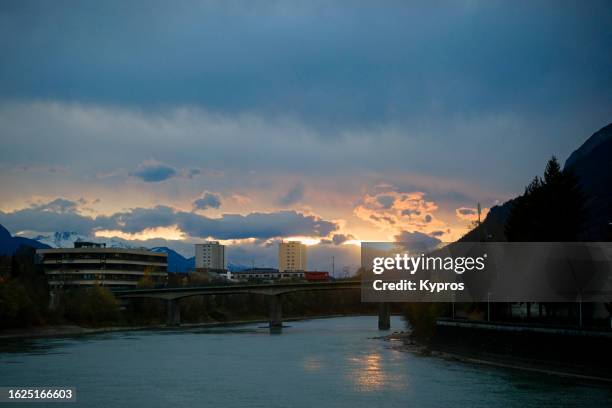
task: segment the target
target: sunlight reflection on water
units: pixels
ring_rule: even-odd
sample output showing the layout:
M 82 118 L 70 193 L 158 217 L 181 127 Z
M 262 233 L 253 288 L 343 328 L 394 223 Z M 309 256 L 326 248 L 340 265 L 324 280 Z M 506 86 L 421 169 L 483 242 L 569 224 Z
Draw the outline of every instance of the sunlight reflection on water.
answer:
M 404 387 L 406 383 L 404 374 L 397 372 L 391 373 L 387 372 L 385 368 L 391 359 L 387 358 L 383 361 L 383 356 L 377 352 L 366 354 L 360 356 L 348 358 L 348 364 L 351 370 L 346 374 L 353 382 L 356 389 L 362 392 L 367 392 L 376 391 L 384 389 L 400 389 Z
M 45 385 L 60 383 L 76 387 L 79 403 L 69 405 L 102 408 L 113 406 L 127 406 L 155 408 L 206 406 L 219 407 L 306 407 L 369 408 L 381 406 L 455 407 L 460 404 L 469 407 L 507 406 L 520 408 L 535 407 L 609 406 L 612 395 L 607 389 L 558 379 L 475 366 L 402 352 L 379 338 L 375 316 L 361 316 L 296 322 L 273 335 L 259 324 L 210 328 L 128 332 L 59 339 L 43 339 L 7 342 L 0 346 L 0 380 L 10 381 L 12 385 Z M 395 316 L 392 321 L 393 327 L 401 328 L 402 322 Z

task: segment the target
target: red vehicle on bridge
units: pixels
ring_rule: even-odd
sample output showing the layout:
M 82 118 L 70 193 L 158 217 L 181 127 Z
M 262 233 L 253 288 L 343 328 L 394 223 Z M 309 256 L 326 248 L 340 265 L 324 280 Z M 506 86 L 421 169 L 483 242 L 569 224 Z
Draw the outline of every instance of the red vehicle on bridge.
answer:
M 305 271 L 304 274 L 304 278 L 309 282 L 316 282 L 329 281 L 329 273 L 325 271 Z

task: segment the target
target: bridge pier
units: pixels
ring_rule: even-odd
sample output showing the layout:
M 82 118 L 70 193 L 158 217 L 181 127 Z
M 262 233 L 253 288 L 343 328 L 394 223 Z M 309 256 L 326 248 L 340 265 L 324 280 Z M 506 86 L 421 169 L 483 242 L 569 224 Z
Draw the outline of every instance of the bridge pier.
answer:
M 269 296 L 269 328 L 282 328 L 282 311 L 281 294 Z
M 167 299 L 167 326 L 180 326 L 180 307 L 178 299 Z
M 390 303 L 386 302 L 379 303 L 378 320 L 378 330 L 389 330 L 391 326 L 390 323 Z

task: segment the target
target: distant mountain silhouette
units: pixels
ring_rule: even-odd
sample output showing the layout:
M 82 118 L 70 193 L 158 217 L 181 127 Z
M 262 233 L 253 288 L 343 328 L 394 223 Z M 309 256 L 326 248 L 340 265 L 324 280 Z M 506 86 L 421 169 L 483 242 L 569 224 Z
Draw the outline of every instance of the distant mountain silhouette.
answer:
M 159 253 L 166 253 L 168 257 L 167 259 L 168 263 L 168 272 L 173 273 L 185 273 L 194 269 L 195 267 L 195 257 L 186 258 L 177 252 L 167 247 L 155 247 L 150 250 Z
M 595 133 L 589 138 L 575 151 L 566 160 L 564 168 L 572 170 L 577 177 L 580 185 L 587 198 L 586 206 L 587 218 L 584 228 L 584 241 L 600 241 L 612 239 L 611 233 L 612 211 L 612 122 Z M 479 241 L 506 241 L 504 230 L 505 224 L 515 199 L 511 199 L 499 206 L 494 206 L 480 226 L 470 231 L 459 240 L 468 242 Z
M 51 248 L 47 245 L 32 239 L 20 237 L 13 237 L 7 229 L 0 225 L 0 255 L 13 255 L 17 250 L 21 246 L 29 246 L 38 249 L 47 248 Z
M 0 225 L 0 255 L 13 255 L 18 248 L 23 245 L 29 246 L 38 249 L 43 249 L 55 247 L 59 247 L 72 248 L 74 243 L 79 238 L 76 233 L 66 232 L 57 232 L 51 235 L 53 246 L 48 245 L 37 240 L 23 237 L 13 237 L 6 228 Z M 177 273 L 184 273 L 194 269 L 195 265 L 195 257 L 187 258 L 167 247 L 156 247 L 151 249 L 155 252 L 168 254 L 168 272 Z M 45 241 L 50 238 L 46 236 L 41 236 Z M 126 244 L 120 247 L 127 247 Z
M 244 265 L 238 264 L 228 263 L 227 265 L 227 269 L 231 272 L 239 272 L 251 269 L 251 266 Z
M 601 155 L 607 153 L 603 160 L 607 157 L 608 164 L 610 164 L 610 155 L 612 151 L 612 122 L 595 133 L 588 139 L 575 151 L 569 156 L 565 163 L 565 168 L 572 167 L 585 160 L 592 154 L 597 154 Z M 598 152 L 594 152 L 596 148 Z
M 76 233 L 64 232 L 58 232 L 49 237 L 45 236 L 40 237 L 46 240 L 52 238 L 53 246 L 37 241 L 39 240 L 21 237 L 13 237 L 7 229 L 0 225 L 0 255 L 12 255 L 22 245 L 26 245 L 38 249 L 43 249 L 55 247 L 59 247 L 72 248 L 74 243 L 79 238 Z M 165 247 L 157 247 L 150 249 L 155 252 L 168 253 L 168 271 L 173 273 L 177 272 L 182 273 L 187 272 L 194 269 L 195 265 L 195 257 L 186 258 L 172 249 Z M 127 247 L 126 244 L 120 247 Z
M 160 253 L 166 253 L 168 256 L 168 272 L 173 273 L 186 273 L 195 269 L 195 257 L 186 258 L 179 253 L 167 247 L 155 247 L 150 250 Z M 251 268 L 250 266 L 228 263 L 227 269 L 232 272 L 239 272 Z
M 579 180 L 582 188 L 587 196 L 586 206 L 587 219 L 585 227 L 585 240 L 592 241 L 608 240 L 612 239 L 612 196 L 612 122 L 594 134 L 578 149 L 570 155 L 565 164 L 565 169 L 571 169 Z

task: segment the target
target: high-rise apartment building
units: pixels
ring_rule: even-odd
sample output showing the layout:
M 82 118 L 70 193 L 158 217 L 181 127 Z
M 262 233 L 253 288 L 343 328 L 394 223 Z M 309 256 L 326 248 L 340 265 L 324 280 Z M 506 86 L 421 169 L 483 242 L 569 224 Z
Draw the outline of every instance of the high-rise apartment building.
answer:
M 281 242 L 279 245 L 279 270 L 281 273 L 287 271 L 303 271 L 307 270 L 307 250 L 305 245 L 298 241 L 290 241 L 288 242 Z
M 196 269 L 202 269 L 221 270 L 225 269 L 225 246 L 216 241 L 208 241 L 201 244 L 195 244 L 195 265 Z

